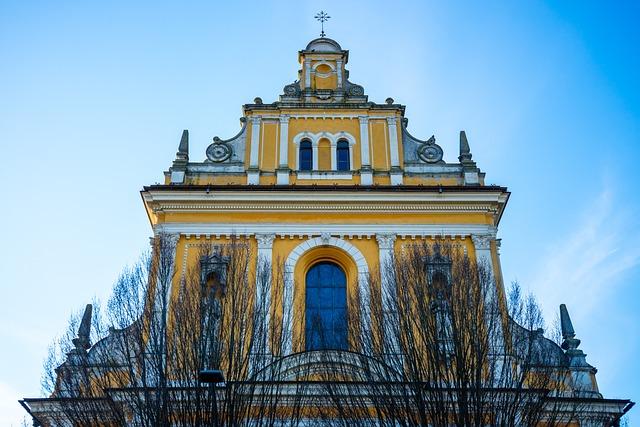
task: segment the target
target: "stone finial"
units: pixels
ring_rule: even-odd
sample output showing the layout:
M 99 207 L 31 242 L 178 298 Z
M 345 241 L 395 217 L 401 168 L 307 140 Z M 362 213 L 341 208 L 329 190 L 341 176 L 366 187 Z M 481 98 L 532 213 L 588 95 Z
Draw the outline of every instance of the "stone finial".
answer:
M 76 350 L 82 351 L 86 351 L 91 347 L 90 334 L 91 330 L 92 312 L 92 304 L 87 304 L 81 321 L 78 330 L 78 336 L 72 340 L 72 341 L 76 348 Z
M 389 105 L 392 105 L 394 103 L 394 99 L 390 97 L 388 97 L 387 99 L 386 97 L 385 103 Z
M 580 340 L 575 338 L 575 331 L 572 324 L 567 308 L 565 304 L 560 304 L 560 313 L 561 329 L 563 340 L 561 347 L 565 350 L 576 350 L 580 344 Z
M 260 97 L 256 97 L 255 99 L 254 97 L 254 104 L 263 104 L 263 102 L 261 98 Z
M 586 360 L 586 354 L 578 348 L 581 342 L 579 339 L 575 338 L 575 331 L 565 304 L 560 304 L 560 315 L 561 329 L 563 340 L 561 348 L 565 350 L 565 353 L 568 358 L 568 366 L 570 374 L 571 384 L 571 388 L 573 392 L 580 396 L 595 397 L 602 397 L 599 392 L 595 375 L 597 371 L 594 367 L 588 364 Z
M 462 163 L 468 163 L 472 162 L 472 156 L 467 138 L 465 131 L 460 131 L 460 150 L 459 161 Z
M 176 160 L 188 161 L 189 155 L 189 132 L 185 129 L 182 134 L 177 153 L 176 154 Z

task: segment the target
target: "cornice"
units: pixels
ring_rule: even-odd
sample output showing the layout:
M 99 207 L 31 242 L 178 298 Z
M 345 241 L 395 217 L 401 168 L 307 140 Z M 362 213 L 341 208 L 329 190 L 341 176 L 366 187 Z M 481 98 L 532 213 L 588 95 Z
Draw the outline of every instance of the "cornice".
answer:
M 219 204 L 224 202 L 261 203 L 268 203 L 279 204 L 288 202 L 321 203 L 337 203 L 343 205 L 351 205 L 360 203 L 386 205 L 401 203 L 455 204 L 474 203 L 505 204 L 509 194 L 501 191 L 486 192 L 469 191 L 461 192 L 431 192 L 373 191 L 340 191 L 337 186 L 323 190 L 301 191 L 254 191 L 245 187 L 245 191 L 222 191 L 218 189 L 177 190 L 169 191 L 148 187 L 141 193 L 146 202 L 185 203 L 212 203 Z
M 408 213 L 415 212 L 430 212 L 483 213 L 494 213 L 498 212 L 498 206 L 494 204 L 441 204 L 425 203 L 409 204 L 399 203 L 395 204 L 385 203 L 369 203 L 365 204 L 300 202 L 294 203 L 285 202 L 281 203 L 227 203 L 223 202 L 217 203 L 176 203 L 156 201 L 151 203 L 152 209 L 156 212 L 169 212 L 192 211 L 206 212 L 227 211 L 237 211 L 244 212 L 248 211 L 271 212 L 302 212 L 306 211 L 315 212 L 400 212 Z
M 272 234 L 281 238 L 302 238 L 326 235 L 362 239 L 373 239 L 377 235 L 389 233 L 389 224 L 305 224 L 284 222 L 280 223 L 205 223 L 190 222 L 188 223 L 162 223 L 154 226 L 154 233 L 180 234 L 187 237 L 206 238 L 225 236 L 245 236 L 249 237 L 261 234 Z M 496 234 L 496 228 L 486 224 L 394 224 L 392 233 L 403 239 L 448 237 L 446 238 L 465 238 L 473 235 Z

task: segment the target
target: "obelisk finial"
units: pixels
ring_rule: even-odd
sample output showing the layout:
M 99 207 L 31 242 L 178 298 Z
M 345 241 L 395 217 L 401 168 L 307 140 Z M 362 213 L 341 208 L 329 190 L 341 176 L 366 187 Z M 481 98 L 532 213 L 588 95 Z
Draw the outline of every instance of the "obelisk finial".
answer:
M 575 331 L 573 327 L 572 322 L 565 304 L 560 304 L 560 317 L 562 337 L 563 337 L 562 348 L 566 350 L 576 350 L 580 344 L 580 340 L 575 338 Z
M 78 333 L 77 337 L 72 340 L 77 350 L 88 350 L 91 346 L 90 334 L 91 330 L 92 312 L 92 304 L 87 304 L 81 321 L 78 329 Z
M 467 138 L 465 130 L 460 131 L 460 148 L 459 161 L 462 163 L 468 163 L 472 161 L 472 156 Z
M 326 35 L 324 31 L 324 22 L 331 18 L 328 14 L 321 10 L 320 12 L 315 15 L 315 19 L 321 22 L 321 30 L 320 37 L 322 38 L 326 36 Z
M 188 161 L 189 151 L 189 134 L 188 130 L 183 130 L 177 153 L 176 154 L 176 159 L 180 160 L 184 160 Z

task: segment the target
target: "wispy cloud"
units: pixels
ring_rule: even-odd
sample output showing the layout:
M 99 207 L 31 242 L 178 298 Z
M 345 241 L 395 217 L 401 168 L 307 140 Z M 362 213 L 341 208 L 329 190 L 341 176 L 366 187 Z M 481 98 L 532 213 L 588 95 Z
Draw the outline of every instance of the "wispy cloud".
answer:
M 586 207 L 582 215 L 576 219 L 575 226 L 549 245 L 539 264 L 534 277 L 529 282 L 535 294 L 539 296 L 542 303 L 545 316 L 548 320 L 555 318 L 558 303 L 567 303 L 574 320 L 584 319 L 591 313 L 595 305 L 610 292 L 622 274 L 640 262 L 640 246 L 635 243 L 639 234 L 631 218 L 630 212 L 624 211 L 616 201 L 614 194 L 607 185 Z

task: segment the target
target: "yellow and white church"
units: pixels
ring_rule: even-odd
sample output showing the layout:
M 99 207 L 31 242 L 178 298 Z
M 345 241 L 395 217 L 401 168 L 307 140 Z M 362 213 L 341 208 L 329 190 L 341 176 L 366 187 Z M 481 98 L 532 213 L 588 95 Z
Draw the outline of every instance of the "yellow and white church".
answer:
M 383 103 L 370 102 L 363 87 L 351 81 L 347 67 L 350 53 L 329 37 L 316 38 L 297 54 L 300 67 L 296 81 L 285 86 L 277 102 L 265 103 L 259 98 L 244 106 L 238 134 L 226 140 L 216 137 L 197 161 L 189 151 L 189 131 L 183 132 L 175 159 L 160 184 L 147 186 L 140 192 L 154 235 L 171 239 L 173 267 L 169 295 L 175 297 L 193 265 L 219 267 L 215 259 L 208 264 L 201 259 L 201 247 L 238 242 L 249 249 L 251 263 L 282 264 L 282 290 L 266 290 L 265 324 L 321 313 L 339 317 L 347 311 L 371 306 L 371 279 L 409 243 L 447 242 L 462 250 L 470 259 L 488 266 L 500 300 L 504 300 L 498 228 L 510 194 L 503 186 L 485 185 L 485 175 L 474 162 L 465 131 L 461 131 L 457 161 L 447 162 L 434 137 L 419 139 L 410 134 L 404 106 L 389 98 Z M 545 339 L 540 348 L 561 358 L 573 382 L 563 387 L 581 391 L 573 397 L 587 401 L 590 412 L 601 414 L 598 422 L 571 422 L 575 425 L 611 425 L 629 408 L 629 400 L 604 399 L 598 391 L 594 368 L 585 362 L 565 309 L 562 317 L 565 342 L 563 348 Z M 321 350 L 352 352 L 346 326 L 321 325 L 321 336 L 309 330 L 309 322 L 283 329 L 278 348 L 271 348 L 269 361 Z M 25 399 L 24 404 L 41 425 L 57 425 L 50 415 L 63 393 L 43 399 Z M 320 288 L 327 276 L 333 281 L 329 292 Z M 83 348 L 89 360 L 97 344 Z M 293 358 L 286 370 L 294 373 L 292 366 L 303 361 Z M 308 426 L 314 414 L 307 413 L 301 418 Z M 269 279 L 264 286 L 276 286 L 277 280 Z M 287 374 L 286 381 L 293 382 L 296 376 Z M 311 301 L 309 295 L 318 295 L 319 301 Z M 346 295 L 357 295 L 356 303 Z

